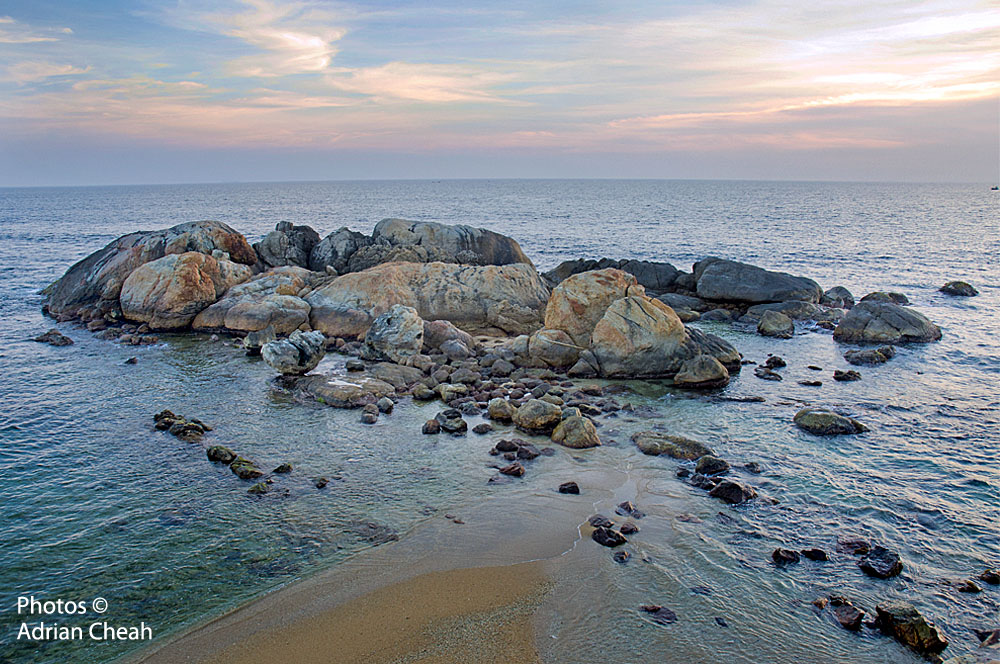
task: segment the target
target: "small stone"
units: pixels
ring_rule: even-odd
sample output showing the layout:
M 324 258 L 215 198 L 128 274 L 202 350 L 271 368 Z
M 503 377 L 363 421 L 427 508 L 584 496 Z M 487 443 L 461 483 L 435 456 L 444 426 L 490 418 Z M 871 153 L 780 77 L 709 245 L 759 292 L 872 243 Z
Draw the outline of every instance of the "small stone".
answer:
M 851 538 L 838 540 L 837 550 L 844 553 L 848 553 L 852 555 L 863 555 L 868 553 L 871 549 L 871 544 L 866 540 Z
M 662 625 L 668 625 L 676 622 L 677 616 L 675 612 L 665 607 L 658 605 L 642 605 L 640 609 L 649 614 L 652 620 Z
M 786 367 L 787 365 L 786 361 L 780 356 L 776 355 L 770 355 L 763 364 L 764 367 L 771 369 Z
M 134 365 L 138 363 L 138 358 L 134 356 L 133 356 L 124 361 L 124 364 L 130 365 Z
M 730 469 L 730 464 L 725 460 L 712 455 L 704 455 L 697 460 L 695 472 L 710 476 L 715 475 L 721 475 L 727 473 Z
M 361 422 L 365 424 L 374 424 L 377 422 L 379 414 L 379 408 L 374 404 L 368 404 L 363 409 L 360 419 Z
M 759 378 L 772 381 L 779 381 L 783 380 L 781 375 L 774 371 L 762 366 L 757 366 L 754 371 L 754 375 Z
M 631 522 L 625 522 L 620 528 L 620 532 L 624 535 L 635 534 L 633 533 L 639 532 L 639 527 Z
M 849 370 L 845 371 L 839 370 L 835 370 L 833 374 L 833 380 L 841 382 L 847 382 L 861 380 L 861 374 L 855 370 Z
M 802 556 L 810 560 L 817 561 L 829 561 L 829 556 L 824 550 L 817 548 L 809 548 L 801 551 Z
M 865 613 L 849 602 L 845 602 L 836 605 L 832 608 L 832 612 L 835 618 L 844 629 L 851 631 L 860 631 Z
M 525 442 L 521 442 L 516 452 L 516 458 L 524 460 L 531 460 L 537 458 L 541 453 L 535 445 Z
M 562 494 L 566 494 L 579 495 L 580 491 L 578 484 L 573 481 L 560 484 L 558 488 L 558 492 Z
M 626 564 L 630 558 L 630 555 L 627 551 L 622 550 L 614 552 L 612 558 L 615 562 L 621 564 Z
M 883 579 L 891 578 L 900 574 L 903 568 L 903 564 L 898 554 L 879 545 L 875 545 L 858 563 L 859 567 L 868 575 Z
M 628 541 L 620 532 L 616 531 L 609 527 L 602 526 L 597 528 L 593 531 L 591 536 L 594 541 L 606 547 L 613 548 L 624 544 Z
M 319 477 L 314 480 L 314 485 L 317 489 L 321 489 L 325 488 L 328 484 L 329 480 L 325 477 Z
M 802 380 L 797 383 L 804 386 L 819 387 L 823 385 L 822 381 L 816 380 Z
M 950 281 L 940 288 L 939 291 L 948 295 L 966 297 L 970 297 L 978 295 L 979 293 L 975 288 L 966 282 L 962 281 Z
M 692 475 L 692 471 L 689 469 L 684 467 L 680 467 L 676 470 L 675 475 L 676 477 L 681 479 L 689 477 Z
M 710 491 L 709 495 L 720 499 L 727 503 L 734 504 L 739 504 L 747 501 L 757 496 L 757 492 L 752 488 L 740 482 L 732 480 L 723 480 L 715 487 Z
M 268 493 L 269 489 L 268 485 L 264 482 L 258 482 L 250 487 L 246 492 L 252 495 L 262 495 Z
M 33 341 L 41 343 L 46 343 L 53 346 L 66 346 L 74 344 L 73 340 L 53 328 L 47 332 L 34 338 Z
M 613 521 L 602 515 L 596 514 L 589 517 L 588 522 L 590 526 L 597 528 L 602 527 L 609 528 L 614 525 Z
M 494 429 L 492 425 L 488 423 L 480 423 L 473 427 L 472 430 L 475 433 L 480 435 L 489 433 L 493 431 Z
M 425 422 L 422 428 L 422 433 L 426 435 L 431 435 L 440 433 L 441 429 L 440 423 L 436 419 L 432 419 Z
M 293 468 L 292 465 L 286 462 L 281 464 L 272 471 L 275 474 L 286 474 L 291 472 Z
M 425 385 L 419 384 L 412 389 L 412 395 L 415 400 L 424 401 L 430 401 L 437 398 L 438 394 Z
M 788 564 L 798 563 L 800 560 L 800 555 L 797 551 L 781 548 L 777 548 L 772 553 L 772 559 L 776 565 L 782 566 Z
M 263 472 L 250 461 L 238 455 L 230 465 L 230 470 L 241 479 L 255 479 L 262 476 Z
M 238 457 L 232 450 L 227 447 L 219 445 L 208 447 L 206 452 L 209 461 L 227 464 L 231 463 Z
M 386 397 L 381 397 L 375 404 L 379 412 L 386 414 L 392 413 L 395 403 L 390 398 Z
M 744 468 L 749 472 L 755 474 L 759 474 L 763 472 L 763 466 L 758 462 L 752 461 L 744 464 Z
M 815 435 L 831 435 L 856 434 L 868 431 L 867 427 L 852 418 L 838 414 L 828 410 L 812 408 L 803 408 L 794 416 L 793 421 L 797 427 Z
M 979 579 L 989 584 L 994 585 L 1000 584 L 1000 569 L 987 569 L 979 575 Z
M 982 587 L 970 579 L 960 581 L 956 588 L 959 592 L 973 594 L 982 592 Z
M 521 477 L 525 474 L 525 470 L 522 464 L 518 462 L 515 462 L 498 470 L 500 473 L 506 475 L 517 477 Z
M 822 371 L 823 369 L 822 367 L 815 365 L 809 365 L 806 367 L 810 370 L 817 371 Z

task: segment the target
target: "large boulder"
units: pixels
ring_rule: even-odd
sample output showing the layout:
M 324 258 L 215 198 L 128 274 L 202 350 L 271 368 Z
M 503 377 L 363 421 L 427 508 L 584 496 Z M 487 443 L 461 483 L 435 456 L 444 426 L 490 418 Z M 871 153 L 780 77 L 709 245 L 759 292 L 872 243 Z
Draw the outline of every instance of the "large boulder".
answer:
M 552 270 L 542 275 L 550 285 L 555 286 L 571 276 L 581 273 L 609 268 L 618 269 L 633 275 L 636 279 L 638 284 L 652 292 L 662 292 L 673 286 L 681 272 L 669 263 L 637 260 L 616 260 L 603 258 L 598 260 L 578 259 L 564 262 Z
M 126 278 L 139 266 L 167 255 L 197 252 L 210 255 L 214 251 L 224 252 L 236 263 L 251 265 L 256 264 L 257 256 L 244 237 L 226 224 L 216 221 L 200 221 L 180 224 L 165 230 L 136 232 L 118 238 L 70 267 L 64 275 L 47 289 L 47 307 L 53 315 L 74 315 L 82 307 L 111 307 L 116 305 Z
M 343 227 L 320 240 L 312 249 L 309 256 L 309 268 L 315 271 L 326 272 L 328 267 L 333 269 L 338 274 L 342 274 L 348 271 L 349 260 L 359 248 L 369 246 L 372 242 L 372 238 L 362 233 Z
M 313 283 L 314 273 L 298 266 L 285 266 L 274 268 L 230 289 L 224 297 L 199 313 L 191 325 L 196 330 L 226 330 L 236 332 L 252 332 L 272 326 L 275 334 L 286 335 L 297 329 L 308 328 L 310 305 L 297 295 Z
M 581 348 L 574 343 L 572 339 L 565 331 L 558 329 L 543 328 L 526 337 L 526 344 L 518 358 L 518 363 L 526 365 L 559 368 L 569 367 L 577 362 Z
M 421 318 L 428 320 L 447 320 L 466 332 L 490 334 L 528 334 L 541 326 L 540 313 L 548 299 L 548 290 L 532 266 L 520 263 L 498 266 L 466 266 L 439 263 L 388 263 L 357 273 L 343 275 L 316 289 L 305 298 L 311 307 L 310 320 L 312 327 L 332 336 L 362 336 L 374 318 L 397 304 L 413 307 Z
M 448 342 L 457 342 L 470 351 L 474 350 L 478 346 L 475 340 L 470 334 L 459 329 L 447 320 L 423 321 L 423 351 L 428 352 L 436 351 Z
M 862 301 L 852 308 L 840 321 L 834 331 L 834 340 L 850 343 L 868 343 L 895 344 L 907 342 L 929 342 L 939 340 L 942 336 L 941 329 L 923 315 L 913 309 L 889 302 Z
M 625 297 L 611 303 L 593 329 L 589 349 L 580 354 L 580 360 L 574 368 L 574 374 L 585 376 L 584 365 L 589 366 L 592 373 L 605 377 L 655 377 L 674 378 L 688 361 L 706 353 L 697 341 L 693 339 L 671 308 L 661 302 L 642 295 Z M 728 383 L 728 371 L 723 380 L 712 380 L 713 386 Z
M 147 323 L 152 330 L 168 330 L 188 327 L 198 313 L 213 303 L 231 287 L 248 279 L 251 275 L 250 267 L 226 260 L 218 260 L 207 254 L 196 252 L 187 252 L 180 254 L 171 254 L 144 264 L 132 271 L 123 283 L 120 294 L 121 311 L 128 320 Z
M 723 387 L 729 383 L 730 375 L 725 366 L 713 356 L 705 354 L 700 354 L 683 362 L 673 378 L 673 383 L 675 387 L 687 389 L 710 389 Z
M 730 374 L 738 373 L 741 369 L 742 356 L 734 346 L 724 339 L 716 335 L 704 332 L 694 327 L 685 327 L 686 331 L 693 342 L 698 345 L 702 352 L 715 358 L 725 367 Z
M 278 222 L 275 230 L 264 237 L 255 247 L 260 258 L 266 265 L 274 267 L 292 265 L 308 268 L 310 263 L 310 254 L 315 245 L 320 241 L 318 233 L 310 227 L 304 225 L 296 226 L 288 222 Z
M 298 375 L 307 373 L 316 367 L 325 355 L 325 338 L 323 334 L 317 331 L 304 332 L 296 330 L 286 339 L 272 341 L 264 344 L 261 349 L 261 355 L 265 362 L 280 373 L 286 375 Z
M 823 293 L 820 287 L 814 280 L 785 273 L 769 271 L 756 266 L 715 257 L 709 257 L 695 264 L 693 274 L 696 285 L 696 292 L 699 297 L 711 300 L 751 303 L 782 302 L 790 300 L 801 300 L 809 302 L 818 302 Z
M 348 268 L 351 272 L 363 270 L 387 262 L 432 262 L 436 261 L 469 265 L 506 265 L 520 263 L 532 265 L 516 241 L 511 238 L 488 230 L 462 225 L 448 225 L 430 222 L 417 222 L 400 219 L 384 219 L 377 224 L 372 234 L 370 244 L 357 249 L 348 261 Z
M 556 329 L 565 331 L 576 345 L 585 348 L 590 345 L 591 337 L 595 327 L 605 314 L 611 304 L 631 294 L 643 294 L 643 289 L 637 285 L 635 277 L 620 270 L 610 268 L 572 275 L 554 288 L 546 306 L 544 327 L 548 329 Z
M 361 350 L 362 355 L 365 359 L 376 360 L 387 360 L 401 364 L 406 358 L 420 353 L 423 347 L 424 322 L 413 308 L 397 304 L 375 318 L 365 337 L 365 343 Z

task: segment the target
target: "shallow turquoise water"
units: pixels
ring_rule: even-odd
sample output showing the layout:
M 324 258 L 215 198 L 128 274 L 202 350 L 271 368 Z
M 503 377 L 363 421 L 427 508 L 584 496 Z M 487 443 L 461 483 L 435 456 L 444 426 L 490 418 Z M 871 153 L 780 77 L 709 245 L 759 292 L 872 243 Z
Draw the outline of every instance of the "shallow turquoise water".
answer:
M 450 181 L 0 190 L 0 361 L 5 378 L 0 384 L 0 602 L 3 656 L 18 662 L 105 661 L 129 650 L 129 644 L 30 646 L 16 643 L 15 597 L 108 598 L 110 619 L 125 625 L 143 619 L 163 635 L 370 547 L 353 523 L 373 520 L 404 534 L 424 520 L 494 496 L 545 491 L 570 473 L 598 467 L 637 473 L 648 517 L 637 540 L 657 564 L 619 567 L 599 558 L 590 588 L 604 599 L 591 615 L 563 623 L 551 655 L 586 654 L 598 635 L 633 640 L 608 661 L 636 661 L 636 653 L 681 650 L 755 662 L 754 647 L 771 661 L 912 661 L 912 656 L 885 639 L 861 639 L 816 619 L 804 605 L 819 593 L 837 591 L 863 599 L 868 606 L 887 596 L 908 597 L 948 631 L 953 655 L 975 646 L 970 629 L 997 626 L 1000 595 L 994 586 L 977 596 L 959 595 L 939 580 L 965 578 L 1000 562 L 1000 390 L 1000 356 L 996 344 L 1000 306 L 1000 197 L 983 186 L 627 181 Z M 826 287 L 844 284 L 858 296 L 875 289 L 900 290 L 945 331 L 942 343 L 905 348 L 889 365 L 863 370 L 865 380 L 845 385 L 828 380 L 832 369 L 846 366 L 830 336 L 810 333 L 779 342 L 708 323 L 753 360 L 777 351 L 789 361 L 784 383 L 769 383 L 744 372 L 725 393 L 765 396 L 765 404 L 722 402 L 638 383 L 626 400 L 656 406 L 664 419 L 605 422 L 601 434 L 610 444 L 585 456 L 561 451 L 513 486 L 487 486 L 489 439 L 420 436 L 418 424 L 428 417 L 407 402 L 373 428 L 357 423 L 357 414 L 297 403 L 270 384 L 270 370 L 223 342 L 179 337 L 148 348 L 120 348 L 70 326 L 60 326 L 78 343 L 58 349 L 25 340 L 48 328 L 37 292 L 73 262 L 121 233 L 203 218 L 222 219 L 255 240 L 282 219 L 312 225 L 324 234 L 344 225 L 366 231 L 387 215 L 481 225 L 514 236 L 542 270 L 566 258 L 608 256 L 668 260 L 687 270 L 691 262 L 711 253 L 810 276 Z M 738 523 L 718 522 L 719 505 L 673 478 L 674 462 L 642 456 L 627 442 L 630 432 L 656 425 L 704 439 L 729 459 L 761 461 L 767 472 L 753 480 L 780 503 L 728 511 Z M 207 441 L 222 442 L 270 467 L 289 460 L 297 470 L 279 483 L 289 494 L 253 500 L 229 470 L 209 465 L 200 449 L 153 430 L 151 415 L 164 407 L 217 426 Z M 867 534 L 900 550 L 908 569 L 890 583 L 865 579 L 847 558 L 778 572 L 767 561 L 774 546 L 815 544 L 831 550 L 838 535 Z M 863 436 L 818 439 L 793 430 L 788 421 L 803 402 L 850 410 L 873 429 Z M 653 596 L 667 597 L 684 617 L 724 610 L 732 631 L 702 629 L 696 619 L 664 636 L 624 609 Z M 961 301 L 936 293 L 937 286 L 956 277 L 975 283 L 982 295 Z M 801 387 L 794 381 L 814 377 L 806 364 L 823 365 L 823 388 Z M 670 514 L 681 507 L 706 519 L 701 525 L 677 524 Z M 332 478 L 329 488 L 317 492 L 309 480 L 318 474 Z M 685 590 L 703 584 L 716 589 L 710 598 Z M 803 646 L 774 645 L 778 633 Z

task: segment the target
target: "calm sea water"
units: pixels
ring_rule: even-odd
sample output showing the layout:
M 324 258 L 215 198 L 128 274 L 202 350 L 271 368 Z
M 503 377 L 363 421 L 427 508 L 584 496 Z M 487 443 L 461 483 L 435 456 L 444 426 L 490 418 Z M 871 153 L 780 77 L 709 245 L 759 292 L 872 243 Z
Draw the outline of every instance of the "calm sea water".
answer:
M 624 477 L 620 487 L 650 513 L 637 540 L 653 564 L 615 565 L 591 549 L 586 588 L 563 602 L 581 610 L 550 619 L 553 641 L 544 648 L 553 661 L 649 661 L 683 651 L 691 661 L 918 661 L 891 640 L 850 634 L 808 610 L 811 598 L 835 591 L 872 606 L 885 597 L 908 597 L 948 632 L 956 655 L 976 646 L 971 628 L 997 627 L 1000 590 L 989 586 L 979 595 L 959 594 L 941 580 L 967 578 L 1000 561 L 1000 349 L 1000 196 L 983 185 L 634 181 L 410 181 L 27 189 L 0 189 L 0 574 L 0 660 L 18 662 L 101 662 L 132 651 L 134 643 L 18 643 L 17 596 L 109 601 L 108 621 L 129 626 L 143 619 L 161 635 L 206 619 L 270 589 L 324 568 L 370 547 L 356 523 L 374 520 L 403 534 L 442 511 L 480 503 L 494 495 L 538 495 L 568 475 L 606 470 Z M 205 218 L 225 221 L 254 241 L 282 221 L 309 224 L 324 234 L 344 225 L 368 232 L 379 219 L 392 216 L 486 227 L 516 237 L 541 270 L 568 258 L 609 256 L 665 260 L 685 269 L 705 255 L 719 255 L 812 277 L 826 287 L 845 285 L 858 296 L 881 288 L 901 291 L 945 331 L 941 343 L 911 347 L 855 384 L 832 383 L 828 373 L 846 366 L 830 336 L 810 332 L 787 341 L 766 340 L 719 325 L 703 324 L 755 360 L 777 351 L 790 361 L 784 383 L 769 383 L 744 372 L 726 392 L 766 397 L 764 404 L 737 404 L 670 392 L 652 383 L 633 383 L 629 401 L 658 409 L 666 429 L 704 439 L 733 461 L 758 460 L 767 470 L 753 481 L 778 502 L 727 511 L 732 521 L 717 518 L 720 505 L 673 478 L 675 463 L 638 454 L 627 437 L 651 422 L 608 421 L 602 432 L 608 444 L 583 457 L 561 451 L 514 486 L 486 486 L 489 439 L 420 437 L 417 426 L 436 409 L 405 403 L 374 427 L 360 425 L 355 413 L 296 403 L 270 385 L 271 371 L 224 343 L 201 337 L 175 337 L 142 349 L 118 347 L 69 325 L 59 326 L 77 345 L 59 349 L 27 341 L 53 324 L 41 316 L 39 291 L 74 262 L 123 233 Z M 209 465 L 200 450 L 151 429 L 151 415 L 163 408 L 208 421 L 218 428 L 211 436 L 270 467 L 289 460 L 297 470 L 281 484 L 289 495 L 254 500 L 228 470 Z M 889 582 L 866 579 L 848 558 L 776 571 L 767 559 L 774 546 L 833 548 L 839 535 L 868 535 L 900 551 L 907 565 L 904 575 Z M 849 410 L 873 429 L 863 436 L 820 439 L 794 431 L 789 419 L 804 402 Z M 624 609 L 665 597 L 682 617 L 671 629 L 652 628 Z M 972 282 L 982 294 L 955 300 L 935 290 L 951 278 Z M 824 366 L 824 388 L 799 387 L 808 363 Z M 673 520 L 677 510 L 703 516 L 702 524 Z M 329 489 L 317 492 L 309 479 L 331 477 Z M 711 622 L 724 614 L 729 629 Z

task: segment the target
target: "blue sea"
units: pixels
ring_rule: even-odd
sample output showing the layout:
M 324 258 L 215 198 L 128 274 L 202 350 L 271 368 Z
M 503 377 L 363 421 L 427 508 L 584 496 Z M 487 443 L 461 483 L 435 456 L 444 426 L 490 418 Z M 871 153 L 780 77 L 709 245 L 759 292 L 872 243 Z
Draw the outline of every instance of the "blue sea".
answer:
M 148 643 L 75 641 L 37 643 L 17 638 L 20 625 L 40 618 L 17 614 L 18 597 L 109 602 L 105 619 L 119 625 L 149 624 L 161 640 L 282 586 L 363 556 L 375 546 L 363 524 L 374 522 L 406 538 L 447 511 L 548 494 L 561 480 L 593 476 L 615 498 L 632 500 L 648 514 L 633 542 L 642 555 L 623 567 L 588 540 L 586 557 L 563 575 L 563 590 L 578 577 L 581 593 L 559 592 L 560 608 L 543 607 L 537 621 L 544 661 L 921 662 L 891 638 L 846 632 L 809 604 L 819 595 L 847 595 L 870 610 L 883 599 L 907 598 L 949 635 L 951 656 L 971 652 L 978 643 L 972 630 L 1000 627 L 1000 588 L 984 584 L 981 594 L 959 593 L 954 585 L 1000 563 L 1000 195 L 986 185 L 624 180 L 445 180 L 0 189 L 0 662 L 107 662 L 132 655 Z M 747 478 L 769 499 L 738 509 L 727 508 L 675 478 L 676 461 L 639 454 L 628 437 L 652 423 L 627 417 L 602 423 L 603 446 L 586 452 L 560 449 L 513 485 L 488 485 L 490 437 L 435 438 L 420 436 L 419 427 L 437 408 L 405 402 L 373 428 L 358 423 L 357 413 L 299 403 L 273 385 L 269 368 L 218 338 L 167 334 L 153 347 L 123 347 L 41 316 L 42 290 L 75 262 L 123 233 L 203 219 L 222 220 L 255 241 L 282 221 L 311 225 L 323 235 L 344 226 L 367 232 L 386 217 L 468 224 L 514 236 L 541 271 L 573 257 L 665 260 L 684 270 L 706 255 L 722 256 L 847 287 L 858 297 L 875 290 L 898 290 L 944 331 L 939 343 L 902 347 L 897 357 L 852 383 L 834 383 L 829 374 L 848 366 L 828 333 L 804 332 L 789 340 L 766 339 L 723 323 L 694 323 L 729 340 L 750 360 L 777 353 L 789 361 L 781 383 L 759 380 L 745 369 L 722 395 L 764 397 L 764 403 L 743 403 L 675 392 L 651 381 L 628 382 L 626 396 L 664 429 L 704 440 L 733 462 L 758 461 L 765 473 Z M 152 429 L 152 415 L 163 408 L 213 424 L 212 438 L 270 467 L 289 461 L 297 469 L 283 483 L 287 495 L 256 500 L 227 469 L 210 465 L 198 449 Z M 861 575 L 852 557 L 835 553 L 838 537 L 864 536 L 899 551 L 906 565 L 902 576 L 883 582 Z M 858 437 L 816 438 L 794 429 L 790 417 L 804 405 L 822 405 L 851 413 L 871 429 Z M 830 550 L 833 560 L 776 569 L 769 554 L 776 546 Z M 680 616 L 670 627 L 653 626 L 636 616 L 635 606 L 660 599 Z M 949 298 L 937 289 L 953 278 L 969 281 L 981 292 L 977 298 Z M 75 340 L 74 346 L 56 348 L 29 340 L 54 326 Z M 796 384 L 817 377 L 806 365 L 822 365 L 823 388 Z M 318 475 L 332 480 L 323 492 L 312 485 Z M 71 615 L 43 619 L 75 625 Z

